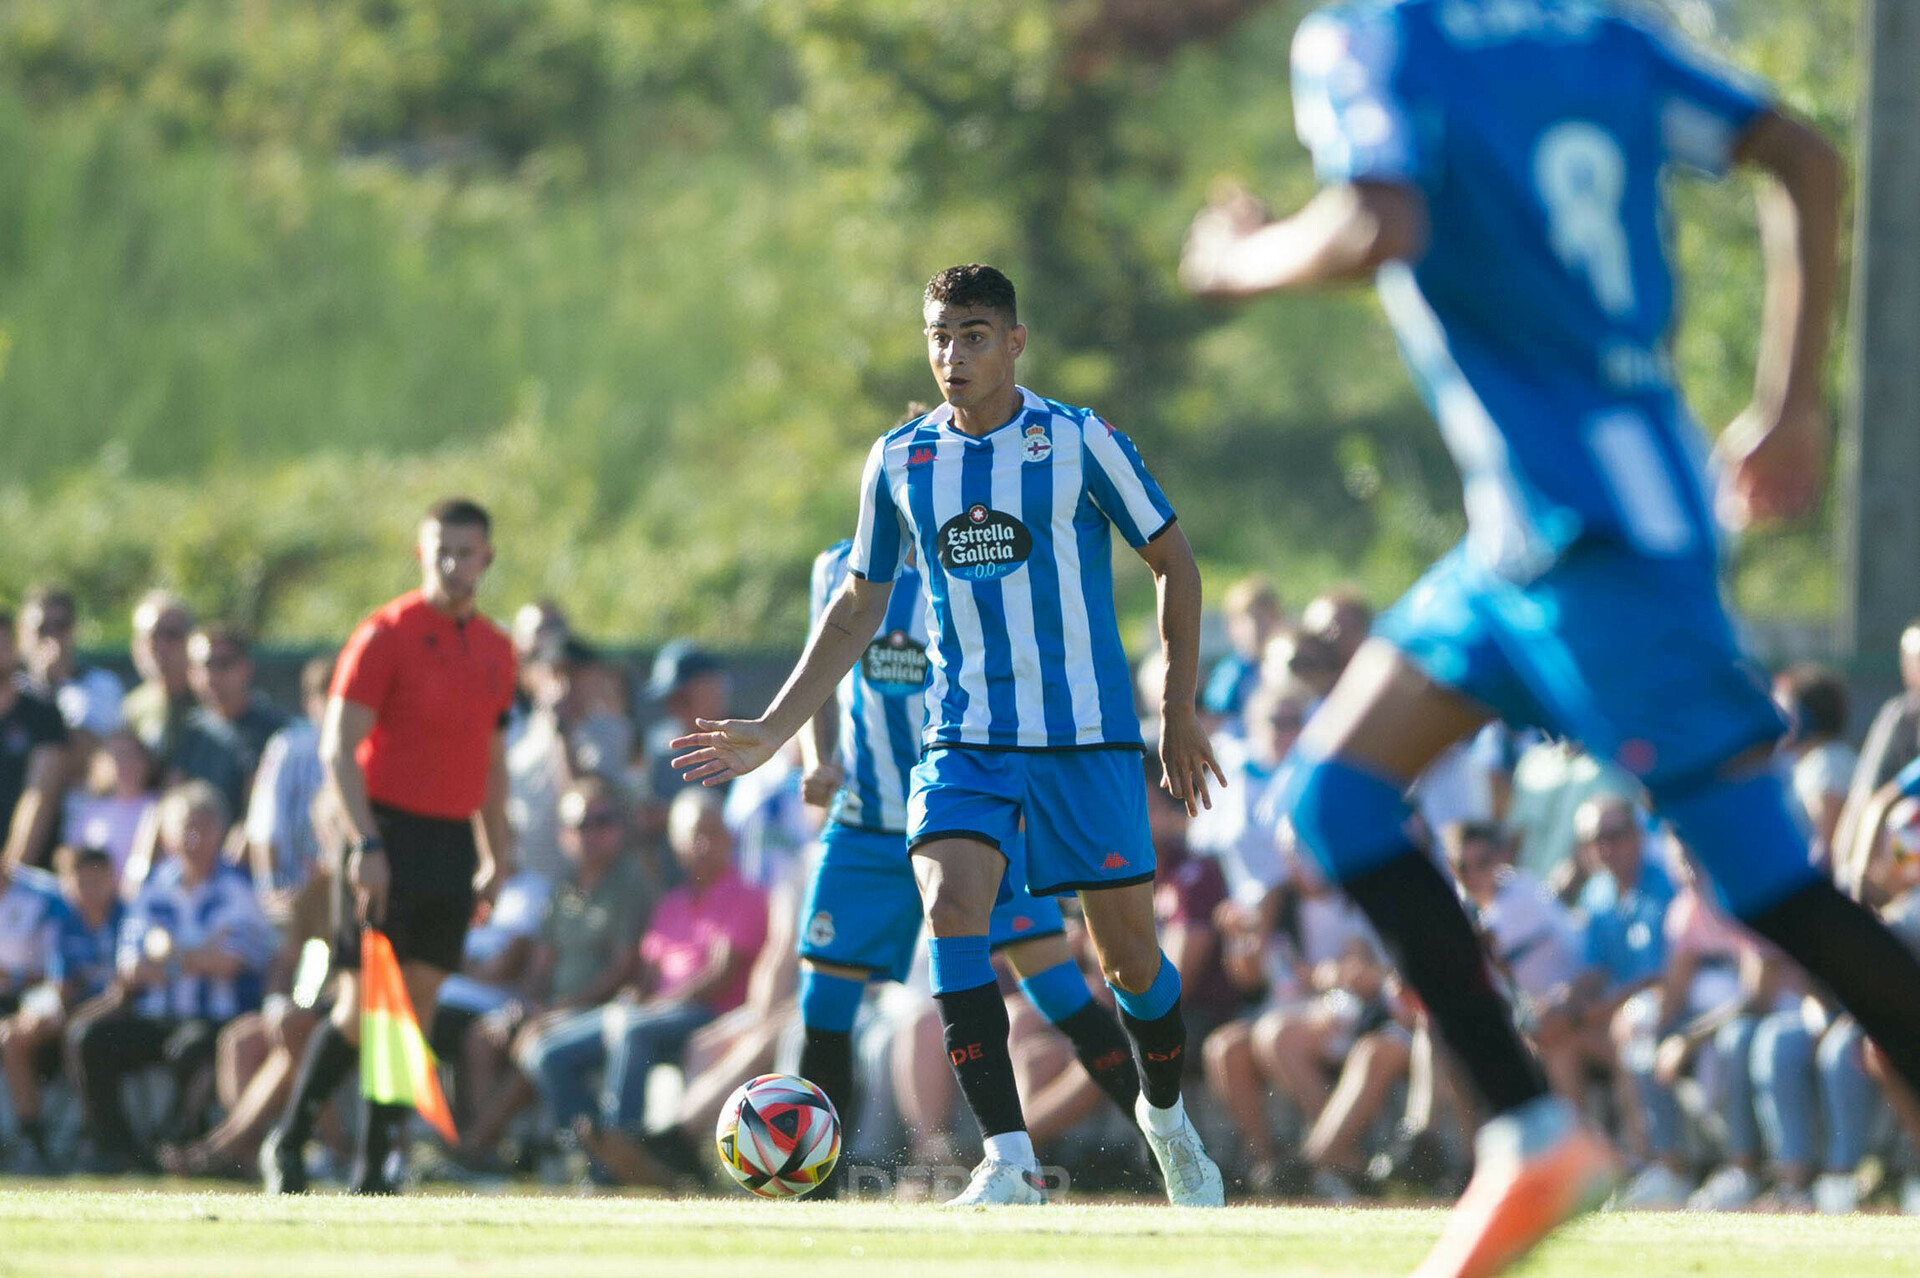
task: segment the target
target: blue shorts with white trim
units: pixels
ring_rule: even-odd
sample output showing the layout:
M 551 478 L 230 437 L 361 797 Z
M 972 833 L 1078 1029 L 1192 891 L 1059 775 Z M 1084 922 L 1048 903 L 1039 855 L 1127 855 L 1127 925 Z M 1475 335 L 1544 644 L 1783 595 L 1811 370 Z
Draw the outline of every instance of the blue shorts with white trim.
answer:
M 1025 833 L 1025 884 L 1036 898 L 1073 891 L 1118 887 L 1153 879 L 1155 856 L 1148 824 L 1145 780 L 1138 747 L 1045 751 L 990 750 L 937 745 L 930 748 L 913 770 L 908 817 L 910 847 L 947 837 L 974 838 L 1005 850 L 1019 832 Z

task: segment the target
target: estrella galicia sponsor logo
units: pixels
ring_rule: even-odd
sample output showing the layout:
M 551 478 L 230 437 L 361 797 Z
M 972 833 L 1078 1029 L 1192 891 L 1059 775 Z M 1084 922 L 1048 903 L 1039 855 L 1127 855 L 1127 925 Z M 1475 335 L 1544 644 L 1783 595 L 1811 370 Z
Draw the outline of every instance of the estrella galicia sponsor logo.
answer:
M 1030 557 L 1033 539 L 1026 526 L 1014 517 L 981 504 L 975 504 L 940 527 L 938 538 L 938 556 L 942 566 L 952 575 L 968 581 L 998 580 L 1013 573 Z
M 924 646 L 917 643 L 904 631 L 894 630 L 872 641 L 861 660 L 862 677 L 886 696 L 907 696 L 921 694 L 926 686 L 929 668 L 929 660 Z

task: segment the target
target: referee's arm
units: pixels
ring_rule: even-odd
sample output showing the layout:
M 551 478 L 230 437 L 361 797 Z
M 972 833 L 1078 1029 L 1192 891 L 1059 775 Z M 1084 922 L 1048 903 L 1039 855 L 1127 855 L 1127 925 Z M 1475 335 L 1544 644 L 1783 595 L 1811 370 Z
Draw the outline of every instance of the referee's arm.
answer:
M 476 894 L 490 899 L 510 870 L 512 862 L 512 834 L 507 812 L 509 781 L 506 758 L 506 734 L 504 728 L 498 728 L 492 736 L 486 797 L 474 818 L 477 849 L 480 855 L 473 884 Z
M 355 752 L 375 726 L 376 712 L 372 709 L 337 695 L 329 698 L 321 733 L 320 752 L 323 769 L 346 817 L 354 844 L 378 840 L 378 831 L 369 800 L 365 776 Z

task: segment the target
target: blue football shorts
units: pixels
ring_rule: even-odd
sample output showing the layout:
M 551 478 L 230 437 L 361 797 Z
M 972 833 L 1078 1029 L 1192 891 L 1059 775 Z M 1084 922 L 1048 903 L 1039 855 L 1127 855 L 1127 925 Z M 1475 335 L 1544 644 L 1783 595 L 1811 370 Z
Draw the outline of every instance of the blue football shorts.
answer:
M 1377 622 L 1374 633 L 1395 645 L 1436 681 L 1488 707 L 1514 726 L 1535 726 L 1580 742 L 1593 755 L 1614 761 L 1655 791 L 1709 776 L 1722 764 L 1781 735 L 1786 724 L 1768 694 L 1765 674 L 1745 655 L 1723 606 L 1712 567 L 1708 563 L 1651 559 L 1607 542 L 1576 543 L 1554 567 L 1532 581 L 1518 584 L 1470 561 L 1460 547 L 1441 560 Z
M 813 872 L 800 917 L 800 956 L 825 963 L 865 969 L 882 978 L 898 981 L 906 979 L 921 932 L 922 908 L 904 834 L 864 829 L 830 821 L 822 835 L 822 852 Z M 1022 885 L 1021 838 L 1012 841 L 1008 872 L 1011 896 L 994 908 L 989 929 L 990 946 L 995 949 L 1014 942 L 1063 932 L 1065 924 L 1057 901 L 1029 895 Z
M 1153 879 L 1155 858 L 1147 817 L 1145 779 L 1138 746 L 1060 751 L 1001 751 L 934 745 L 912 771 L 907 838 L 911 847 L 942 838 L 971 838 L 1005 850 L 1018 833 L 1025 830 L 1025 884 L 1034 897 L 1049 897 L 1072 891 L 1119 887 Z

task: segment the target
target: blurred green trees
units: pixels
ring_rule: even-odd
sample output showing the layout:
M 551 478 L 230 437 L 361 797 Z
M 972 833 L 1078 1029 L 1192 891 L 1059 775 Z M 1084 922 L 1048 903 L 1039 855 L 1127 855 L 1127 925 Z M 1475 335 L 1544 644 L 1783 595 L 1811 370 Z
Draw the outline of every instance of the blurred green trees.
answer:
M 75 581 L 107 638 L 140 588 L 161 580 L 273 637 L 336 638 L 375 599 L 408 583 L 410 520 L 435 495 L 465 490 L 500 512 L 502 556 L 492 607 L 551 592 L 596 632 L 644 640 L 682 631 L 730 644 L 791 643 L 803 624 L 806 563 L 848 528 L 864 446 L 931 388 L 917 333 L 918 287 L 933 270 L 958 260 L 994 260 L 1015 276 L 1034 336 L 1023 377 L 1046 394 L 1099 407 L 1135 437 L 1176 503 L 1213 582 L 1250 567 L 1273 572 L 1290 600 L 1341 576 L 1393 593 L 1459 533 L 1454 478 L 1364 295 L 1286 300 L 1218 313 L 1179 296 L 1171 272 L 1186 222 L 1218 175 L 1232 174 L 1288 204 L 1311 186 L 1292 128 L 1284 67 L 1300 0 L 1202 0 L 1186 8 L 1123 0 L 438 0 L 11 0 L 0 17 L 0 600 L 43 575 Z M 1760 285 L 1746 193 L 1736 185 L 1683 194 L 1690 317 L 1678 349 L 1703 419 L 1716 425 L 1739 407 L 1749 378 Z M 1855 99 L 1852 5 L 1725 0 L 1722 33 L 1842 141 Z M 1819 613 L 1833 594 L 1825 534 L 1805 532 L 1760 539 L 1741 550 L 1744 601 L 1762 611 Z M 1122 586 L 1140 606 L 1145 575 L 1127 571 Z

